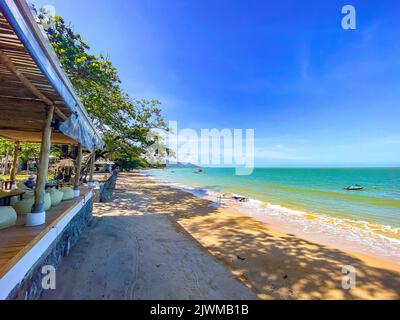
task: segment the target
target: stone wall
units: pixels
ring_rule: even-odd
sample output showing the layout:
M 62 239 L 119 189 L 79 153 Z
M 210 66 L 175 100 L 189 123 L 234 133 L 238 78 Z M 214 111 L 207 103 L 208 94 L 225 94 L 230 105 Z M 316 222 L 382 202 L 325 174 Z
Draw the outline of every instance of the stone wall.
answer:
M 43 277 L 42 270 L 43 266 L 48 266 L 50 265 L 57 269 L 61 262 L 63 257 L 68 255 L 70 251 L 76 244 L 81 234 L 86 227 L 92 216 L 93 206 L 93 198 L 90 198 L 65 228 L 64 230 L 26 275 L 24 279 L 9 295 L 8 299 L 27 300 L 31 300 L 38 299 L 43 291 L 42 286 L 42 281 Z
M 112 201 L 112 196 L 115 189 L 117 179 L 118 175 L 118 171 L 114 170 L 112 175 L 107 181 L 102 184 L 101 184 L 99 192 L 99 200 L 100 202 L 104 202 L 106 203 Z

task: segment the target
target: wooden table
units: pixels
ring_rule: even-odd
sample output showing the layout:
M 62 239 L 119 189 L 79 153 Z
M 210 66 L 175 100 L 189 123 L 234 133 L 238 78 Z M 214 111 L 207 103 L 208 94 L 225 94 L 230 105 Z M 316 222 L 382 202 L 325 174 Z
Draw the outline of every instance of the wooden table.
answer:
M 19 196 L 22 201 L 23 196 L 25 193 L 25 191 L 17 190 L 12 190 L 10 191 L 0 191 L 0 201 L 3 201 L 3 205 L 6 206 L 10 206 L 11 200 L 11 198 L 18 196 Z

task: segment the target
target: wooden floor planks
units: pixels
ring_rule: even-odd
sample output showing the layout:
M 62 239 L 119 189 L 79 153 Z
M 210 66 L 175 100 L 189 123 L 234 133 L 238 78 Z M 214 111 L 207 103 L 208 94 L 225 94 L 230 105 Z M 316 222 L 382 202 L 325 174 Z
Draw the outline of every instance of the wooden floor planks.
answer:
M 20 216 L 18 218 L 17 225 L 0 231 L 0 278 L 4 276 L 41 238 L 51 230 L 51 228 L 75 207 L 91 190 L 87 187 L 81 187 L 81 196 L 72 200 L 63 202 L 58 206 L 47 211 L 46 218 L 46 225 L 35 227 L 25 227 L 26 217 Z

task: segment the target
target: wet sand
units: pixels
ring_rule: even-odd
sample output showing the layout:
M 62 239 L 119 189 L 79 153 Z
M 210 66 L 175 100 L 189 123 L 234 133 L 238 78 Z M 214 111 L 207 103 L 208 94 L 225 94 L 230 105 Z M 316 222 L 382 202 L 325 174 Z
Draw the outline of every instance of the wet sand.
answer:
M 96 205 L 96 213 L 91 225 L 68 257 L 64 259 L 57 275 L 57 290 L 44 295 L 44 299 L 111 299 L 116 298 L 139 299 L 249 299 L 255 298 L 270 299 L 400 299 L 400 266 L 366 256 L 361 256 L 309 241 L 279 231 L 250 217 L 216 208 L 208 201 L 177 189 L 156 184 L 152 179 L 134 173 L 119 175 L 115 199 L 112 203 Z M 349 290 L 342 289 L 342 266 L 353 266 L 356 271 L 356 288 Z

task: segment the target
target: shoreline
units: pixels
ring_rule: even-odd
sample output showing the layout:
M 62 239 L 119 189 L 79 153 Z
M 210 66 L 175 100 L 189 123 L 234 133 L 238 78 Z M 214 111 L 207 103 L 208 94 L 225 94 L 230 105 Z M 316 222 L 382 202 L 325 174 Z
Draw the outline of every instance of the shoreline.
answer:
M 146 209 L 149 213 L 158 208 L 177 224 L 177 230 L 182 230 L 203 249 L 230 270 L 235 277 L 263 299 L 400 299 L 400 266 L 381 259 L 338 249 L 334 247 L 307 240 L 293 234 L 283 232 L 252 217 L 224 208 L 217 208 L 212 201 L 200 198 L 190 193 L 170 186 L 158 184 L 155 180 L 142 171 L 132 174 L 132 181 L 136 186 L 139 193 L 144 187 L 147 191 L 152 190 L 154 194 L 148 194 Z M 343 269 L 346 265 L 356 269 L 356 288 L 349 290 L 342 289 Z
M 258 207 L 261 201 L 251 199 L 251 206 L 231 201 L 218 208 L 229 211 L 253 218 L 263 223 L 270 228 L 283 233 L 292 234 L 302 239 L 314 242 L 355 255 L 369 261 L 378 261 L 387 266 L 392 270 L 400 271 L 400 240 L 368 230 L 363 230 L 358 226 L 369 223 L 363 221 L 347 220 L 290 209 L 277 205 L 268 204 L 260 211 Z M 180 191 L 189 193 L 201 199 L 213 202 L 216 207 L 219 207 L 215 200 L 220 193 L 201 188 L 192 187 L 161 178 L 152 174 L 150 169 L 141 170 L 139 174 L 147 175 L 157 183 L 161 185 L 170 187 Z M 387 254 L 386 247 L 380 247 L 384 245 L 394 246 L 391 250 L 391 255 Z M 283 212 L 289 212 L 288 217 L 279 216 Z M 330 232 L 321 232 L 321 222 L 323 228 Z M 387 226 L 382 226 L 382 228 L 387 228 Z M 338 230 L 341 234 L 337 235 Z M 337 221 L 341 222 L 339 225 Z
M 154 179 L 136 172 L 119 174 L 112 202 L 100 203 L 95 206 L 93 219 L 77 245 L 64 260 L 58 272 L 57 290 L 46 291 L 44 299 L 168 299 L 220 300 L 267 299 L 285 300 L 336 299 L 356 300 L 361 299 L 400 299 L 400 271 L 391 270 L 392 267 L 380 261 L 358 256 L 279 231 L 251 217 L 228 210 L 215 207 L 212 201 L 199 198 L 190 193 L 168 186 L 157 184 Z M 356 287 L 349 290 L 343 288 L 344 266 L 352 266 L 356 272 Z

